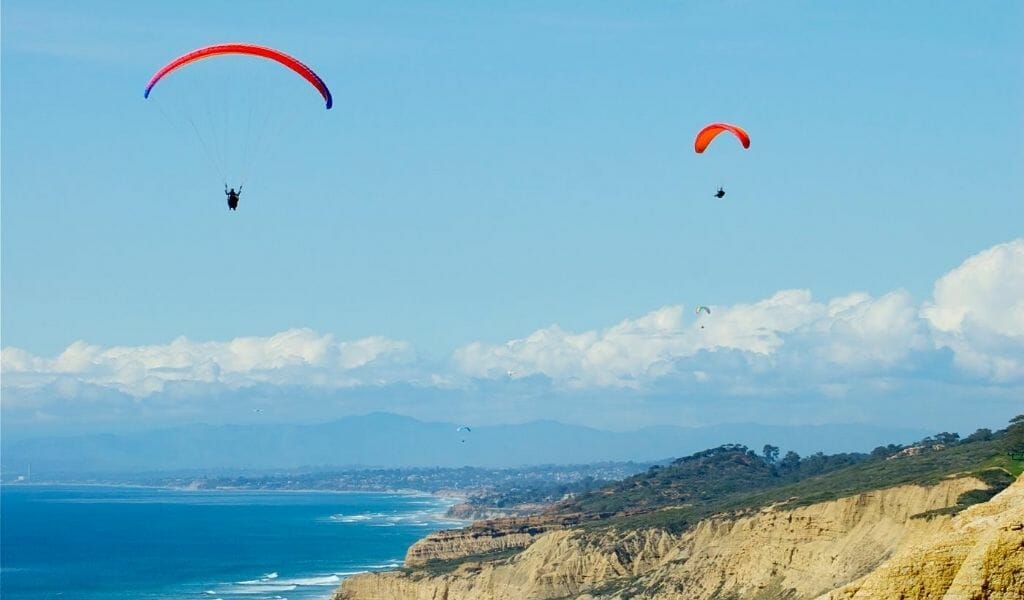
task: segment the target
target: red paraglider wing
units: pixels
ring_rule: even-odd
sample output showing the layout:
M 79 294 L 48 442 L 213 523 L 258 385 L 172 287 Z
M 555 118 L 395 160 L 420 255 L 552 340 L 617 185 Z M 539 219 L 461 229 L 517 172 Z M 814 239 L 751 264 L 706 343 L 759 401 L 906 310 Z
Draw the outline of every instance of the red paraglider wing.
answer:
M 323 80 L 310 68 L 295 58 L 272 48 L 250 44 L 240 43 L 228 43 L 204 47 L 190 52 L 175 59 L 156 72 L 149 82 L 145 90 L 144 97 L 148 97 L 153 87 L 167 74 L 177 69 L 196 61 L 215 56 L 229 54 L 237 54 L 257 56 L 273 60 L 290 69 L 301 76 L 318 90 L 325 100 L 327 110 L 333 106 L 333 100 L 330 92 Z
M 738 138 L 745 149 L 750 147 L 750 140 L 749 136 L 745 130 L 738 126 L 725 123 L 713 123 L 703 128 L 697 135 L 695 139 L 694 145 L 696 153 L 702 153 L 716 136 L 725 131 L 731 132 Z

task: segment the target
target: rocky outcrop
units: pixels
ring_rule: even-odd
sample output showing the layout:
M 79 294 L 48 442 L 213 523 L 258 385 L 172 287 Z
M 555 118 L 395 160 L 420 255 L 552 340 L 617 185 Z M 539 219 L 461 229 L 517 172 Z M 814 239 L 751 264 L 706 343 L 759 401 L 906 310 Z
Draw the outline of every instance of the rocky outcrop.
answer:
M 579 530 L 561 530 L 548 533 L 540 537 L 523 552 L 506 561 L 466 561 L 450 572 L 438 573 L 430 570 L 359 575 L 345 581 L 334 600 L 398 600 L 402 599 L 431 600 L 513 600 L 574 597 L 588 589 L 623 578 L 634 577 L 659 565 L 671 554 L 677 538 L 664 532 L 650 530 L 625 534 L 608 532 L 599 535 L 587 534 Z
M 465 528 L 456 530 L 444 530 L 432 533 L 412 545 L 406 553 L 405 562 L 406 567 L 415 567 L 424 565 L 432 561 L 445 561 L 500 552 L 527 547 L 539 536 L 545 533 L 578 524 L 580 519 L 576 516 L 549 517 L 545 516 L 502 518 L 479 522 Z
M 541 514 L 551 506 L 549 504 L 539 503 L 524 503 L 509 507 L 500 508 L 475 505 L 467 501 L 450 507 L 446 513 L 448 517 L 461 520 L 489 520 L 512 517 L 522 517 Z
M 965 600 L 981 599 L 1006 600 L 1024 598 L 1024 478 L 1019 480 L 988 502 L 970 507 L 954 518 L 939 531 L 916 542 L 894 556 L 873 572 L 857 581 L 822 596 L 822 600 L 855 600 L 881 598 Z
M 832 599 L 901 597 L 882 592 L 886 579 L 873 580 L 875 569 L 887 559 L 902 556 L 918 543 L 950 534 L 950 527 L 972 514 L 981 517 L 979 505 L 959 517 L 940 515 L 925 519 L 912 516 L 954 505 L 962 493 L 987 486 L 975 478 L 950 479 L 934 486 L 900 486 L 793 509 L 773 507 L 739 517 L 722 516 L 705 520 L 680 535 L 653 528 L 623 532 L 557 524 L 545 531 L 498 534 L 511 541 L 482 541 L 486 533 L 434 535 L 422 541 L 409 566 L 427 565 L 395 572 L 359 575 L 345 581 L 335 600 L 492 600 L 578 598 L 708 599 L 828 598 Z M 1022 574 L 1013 561 L 1000 559 L 1017 547 L 1019 533 L 1010 517 L 1001 534 L 981 534 L 982 524 L 996 521 L 972 521 L 986 548 L 964 551 L 947 577 L 950 590 L 959 579 L 970 589 L 981 581 L 1005 581 L 999 585 L 1011 590 Z M 512 546 L 512 539 L 524 549 L 516 555 L 493 560 L 473 558 L 460 561 L 451 559 L 487 553 L 479 550 Z M 898 578 L 901 567 L 894 566 L 892 578 Z M 905 595 L 909 598 L 942 597 Z M 449 563 L 427 562 L 438 559 Z

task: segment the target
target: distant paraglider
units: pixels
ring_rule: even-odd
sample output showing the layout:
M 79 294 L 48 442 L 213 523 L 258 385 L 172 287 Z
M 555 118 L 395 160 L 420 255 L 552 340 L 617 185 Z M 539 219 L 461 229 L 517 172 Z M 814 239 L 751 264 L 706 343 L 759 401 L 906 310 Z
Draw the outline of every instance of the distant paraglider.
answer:
M 722 187 L 719 187 L 717 191 L 714 195 L 714 197 L 721 199 L 722 198 L 726 195 L 726 193 Z
M 460 433 L 468 433 L 472 432 L 471 428 L 467 426 L 463 425 L 457 428 L 457 432 Z M 466 437 L 467 436 L 463 435 L 461 440 L 461 444 L 466 442 Z
M 711 311 L 709 307 L 703 305 L 699 305 L 695 307 L 695 314 L 698 320 L 700 319 L 702 314 L 710 315 Z M 704 329 L 704 325 L 702 323 L 699 328 Z

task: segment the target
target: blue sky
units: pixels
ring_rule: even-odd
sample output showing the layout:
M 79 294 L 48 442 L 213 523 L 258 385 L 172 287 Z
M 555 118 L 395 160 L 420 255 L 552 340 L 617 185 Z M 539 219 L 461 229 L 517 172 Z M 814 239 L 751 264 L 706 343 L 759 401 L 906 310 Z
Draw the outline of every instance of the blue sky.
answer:
M 672 306 L 756 304 L 784 289 L 811 290 L 814 304 L 862 291 L 875 300 L 899 291 L 916 311 L 935 301 L 935 284 L 965 260 L 1020 237 L 1024 220 L 1024 37 L 1024 6 L 1017 2 L 699 3 L 536 2 L 496 7 L 476 3 L 194 2 L 159 3 L 7 1 L 3 7 L 2 346 L 49 359 L 79 340 L 101 348 L 165 345 L 179 337 L 211 343 L 304 329 L 349 342 L 375 336 L 404 343 L 403 367 L 450 382 L 482 377 L 506 364 L 564 383 L 555 369 L 514 357 L 483 363 L 461 361 L 469 344 L 487 350 L 556 326 L 566 332 L 600 331 Z M 275 140 L 276 159 L 260 166 L 236 214 L 225 211 L 220 178 L 198 156 L 199 144 L 171 128 L 141 90 L 158 66 L 193 47 L 225 40 L 253 41 L 284 49 L 312 65 L 334 91 L 335 109 L 325 112 L 310 92 L 299 127 Z M 748 152 L 723 139 L 702 157 L 692 153 L 692 135 L 714 119 L 741 123 L 754 139 Z M 1000 399 L 1018 379 L 971 366 L 965 394 L 995 385 Z M 1016 328 L 989 324 L 1001 341 L 982 354 L 1013 358 L 1024 354 Z M 710 197 L 720 183 L 730 192 L 722 202 Z M 927 344 L 956 353 L 929 333 Z M 949 358 L 928 372 L 955 370 Z M 728 348 L 759 352 L 730 338 Z M 574 374 L 587 385 L 612 385 Z

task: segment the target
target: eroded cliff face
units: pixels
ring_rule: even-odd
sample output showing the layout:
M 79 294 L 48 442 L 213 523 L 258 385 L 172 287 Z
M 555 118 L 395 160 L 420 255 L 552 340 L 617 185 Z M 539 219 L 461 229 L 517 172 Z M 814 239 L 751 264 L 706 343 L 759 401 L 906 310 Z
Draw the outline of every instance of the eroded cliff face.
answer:
M 747 516 L 709 518 L 679 536 L 657 529 L 624 532 L 570 527 L 564 524 L 532 536 L 519 554 L 498 560 L 473 560 L 386 573 L 359 575 L 346 580 L 334 598 L 338 600 L 504 600 L 572 598 L 726 599 L 815 598 L 839 599 L 900 597 L 885 591 L 886 581 L 901 577 L 897 559 L 928 540 L 966 538 L 957 527 L 976 532 L 979 540 L 968 549 L 948 552 L 956 566 L 945 571 L 949 589 L 974 589 L 984 581 L 1012 590 L 1022 571 L 1004 557 L 1020 549 L 1020 534 L 1003 498 L 1012 492 L 1023 495 L 1021 481 L 989 503 L 971 508 L 959 517 L 910 518 L 915 514 L 951 506 L 966 491 L 986 487 L 974 478 L 958 478 L 931 487 L 902 486 L 789 510 L 768 508 Z M 480 554 L 491 542 L 459 542 L 436 533 L 437 539 L 418 550 L 414 559 L 421 566 L 426 557 L 451 559 Z M 920 564 L 925 558 L 911 557 L 906 565 Z M 495 542 L 495 548 L 509 547 L 510 542 Z M 1001 597 L 965 595 L 950 598 Z M 942 596 L 904 595 L 908 598 Z M 891 564 L 891 576 L 882 577 Z
M 912 515 L 953 505 L 962 493 L 986 486 L 974 478 L 960 478 L 929 487 L 905 486 L 867 493 L 790 510 L 764 509 L 755 515 L 734 519 L 722 517 L 705 520 L 682 537 L 683 561 L 673 568 L 655 571 L 641 579 L 634 588 L 645 592 L 640 597 L 665 599 L 729 597 L 746 598 L 810 598 L 864 575 L 911 540 L 941 530 L 948 525 L 950 516 L 927 519 L 911 519 Z
M 868 575 L 855 582 L 822 596 L 820 600 L 853 600 L 881 598 L 965 600 L 1018 600 L 1024 597 L 1024 477 L 988 502 L 971 507 L 955 517 L 941 530 L 918 539 Z
M 571 529 L 551 532 L 541 536 L 522 553 L 505 561 L 465 561 L 451 572 L 439 574 L 426 570 L 359 575 L 345 581 L 336 596 L 335 600 L 397 600 L 401 599 L 432 600 L 513 600 L 574 597 L 588 589 L 625 577 L 634 577 L 663 563 L 678 539 L 664 532 L 648 531 L 619 534 L 607 532 L 598 536 Z
M 405 567 L 415 567 L 422 566 L 431 561 L 445 561 L 527 547 L 537 538 L 545 533 L 566 528 L 579 523 L 578 516 L 562 516 L 556 517 L 535 516 L 501 518 L 477 522 L 466 528 L 455 530 L 444 530 L 432 533 L 412 545 L 406 553 Z

